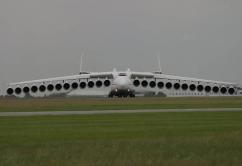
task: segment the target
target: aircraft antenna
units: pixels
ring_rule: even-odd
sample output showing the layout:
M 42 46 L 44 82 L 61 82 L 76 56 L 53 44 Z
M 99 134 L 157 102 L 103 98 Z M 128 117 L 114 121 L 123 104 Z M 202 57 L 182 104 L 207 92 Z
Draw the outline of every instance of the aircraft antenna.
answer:
M 160 56 L 158 55 L 157 54 L 158 65 L 160 74 L 161 72 L 162 74 L 161 63 Z
M 82 69 L 83 59 L 84 53 L 81 54 L 80 67 L 80 73 L 82 73 Z

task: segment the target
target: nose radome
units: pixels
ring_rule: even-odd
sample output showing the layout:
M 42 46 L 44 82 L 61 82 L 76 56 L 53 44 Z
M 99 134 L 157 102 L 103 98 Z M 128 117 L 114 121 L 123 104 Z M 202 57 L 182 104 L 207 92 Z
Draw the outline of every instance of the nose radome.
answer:
M 115 80 L 116 85 L 120 86 L 121 87 L 125 87 L 129 84 L 129 80 L 125 78 L 119 78 Z
M 124 86 L 128 85 L 129 84 L 129 80 L 127 79 L 120 79 L 119 84 L 119 85 Z

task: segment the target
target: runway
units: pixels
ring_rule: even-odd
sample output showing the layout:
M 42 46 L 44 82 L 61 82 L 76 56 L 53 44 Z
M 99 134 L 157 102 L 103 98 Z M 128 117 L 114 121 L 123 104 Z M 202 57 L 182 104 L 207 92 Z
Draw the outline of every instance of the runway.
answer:
M 137 110 L 105 110 L 97 111 L 99 110 L 91 111 L 50 111 L 30 112 L 0 112 L 0 117 L 11 117 L 30 116 L 48 116 L 67 115 L 89 115 L 108 114 L 119 114 L 138 113 L 153 113 L 172 112 L 222 112 L 226 111 L 237 112 L 242 112 L 242 108 L 208 108 L 204 109 L 157 109 Z

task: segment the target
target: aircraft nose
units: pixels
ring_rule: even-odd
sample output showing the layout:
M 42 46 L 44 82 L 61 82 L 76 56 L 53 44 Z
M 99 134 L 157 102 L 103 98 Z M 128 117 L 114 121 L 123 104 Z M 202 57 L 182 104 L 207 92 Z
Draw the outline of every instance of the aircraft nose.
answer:
M 119 81 L 119 85 L 123 87 L 124 86 L 125 86 L 129 85 L 129 81 L 126 79 L 122 79 Z
M 120 86 L 124 86 L 127 85 L 127 81 L 125 80 L 120 80 L 119 84 Z
M 125 89 L 129 87 L 130 81 L 128 79 L 122 78 L 120 78 L 115 81 L 117 86 L 119 87 L 117 88 Z

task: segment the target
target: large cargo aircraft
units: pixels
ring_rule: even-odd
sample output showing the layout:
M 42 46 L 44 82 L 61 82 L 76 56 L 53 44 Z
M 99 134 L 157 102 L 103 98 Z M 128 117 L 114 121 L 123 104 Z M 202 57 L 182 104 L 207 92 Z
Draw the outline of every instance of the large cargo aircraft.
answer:
M 200 79 L 176 76 L 164 74 L 161 72 L 134 72 L 129 69 L 126 71 L 118 71 L 115 69 L 111 72 L 81 72 L 77 75 L 37 80 L 14 83 L 9 84 L 7 91 L 7 96 L 26 97 L 44 97 L 60 95 L 69 96 L 92 96 L 115 97 L 124 97 L 147 96 L 181 97 L 190 96 L 236 96 L 241 95 L 241 89 L 238 84 L 226 82 Z

